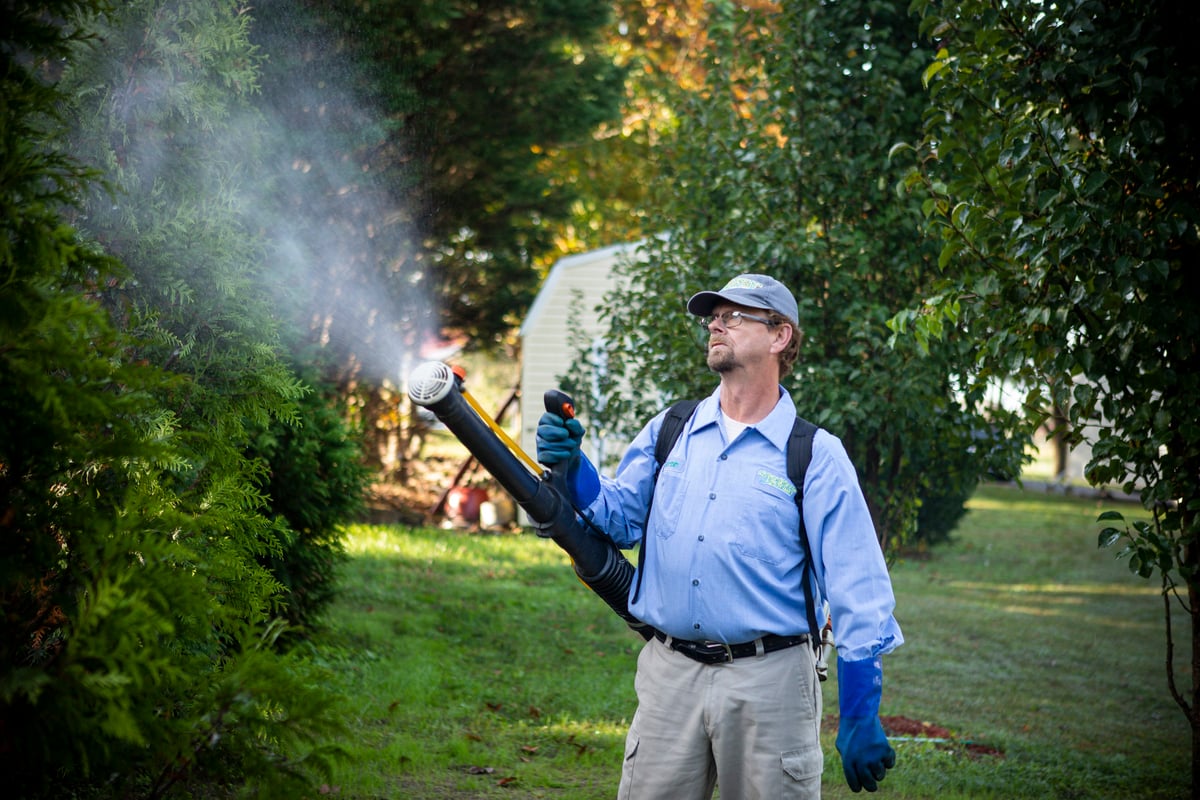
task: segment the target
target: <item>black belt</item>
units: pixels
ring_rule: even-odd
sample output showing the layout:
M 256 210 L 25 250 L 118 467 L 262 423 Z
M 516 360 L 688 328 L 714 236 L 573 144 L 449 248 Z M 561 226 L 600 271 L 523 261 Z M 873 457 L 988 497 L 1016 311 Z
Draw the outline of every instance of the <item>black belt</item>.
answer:
M 708 664 L 727 662 L 740 658 L 745 658 L 789 648 L 809 641 L 809 635 L 805 634 L 790 636 L 766 635 L 755 641 L 730 645 L 718 642 L 701 642 L 677 639 L 656 630 L 655 635 L 657 639 L 676 651 L 698 662 Z

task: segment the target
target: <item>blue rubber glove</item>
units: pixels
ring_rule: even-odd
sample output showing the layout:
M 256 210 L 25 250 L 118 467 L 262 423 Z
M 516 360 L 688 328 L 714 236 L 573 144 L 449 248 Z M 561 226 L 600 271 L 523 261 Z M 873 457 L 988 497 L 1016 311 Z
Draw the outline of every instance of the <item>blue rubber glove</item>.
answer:
M 537 457 L 539 462 L 551 467 L 564 463 L 570 468 L 581 458 L 581 443 L 585 432 L 583 427 L 575 417 L 564 419 L 556 414 L 546 412 L 540 417 L 536 432 Z
M 566 463 L 566 484 L 577 507 L 586 507 L 598 496 L 600 489 L 599 475 L 595 468 L 581 452 L 581 444 L 585 429 L 576 418 L 564 419 L 557 414 L 545 412 L 539 420 L 536 435 L 537 457 L 539 462 L 551 467 Z
M 879 657 L 857 661 L 838 660 L 840 723 L 835 745 L 842 758 L 844 772 L 848 785 L 853 792 L 876 791 L 887 770 L 894 767 L 896 758 L 895 752 L 888 742 L 879 717 L 879 709 L 882 691 L 882 663 Z

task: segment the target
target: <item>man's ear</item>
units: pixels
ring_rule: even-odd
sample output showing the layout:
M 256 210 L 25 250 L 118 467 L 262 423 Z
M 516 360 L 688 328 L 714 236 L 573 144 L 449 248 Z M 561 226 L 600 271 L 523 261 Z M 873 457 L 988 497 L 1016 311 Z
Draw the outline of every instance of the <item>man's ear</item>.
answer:
M 786 324 L 779 324 L 774 327 L 775 335 L 771 347 L 771 353 L 777 353 L 782 352 L 790 342 L 795 333 L 793 326 Z

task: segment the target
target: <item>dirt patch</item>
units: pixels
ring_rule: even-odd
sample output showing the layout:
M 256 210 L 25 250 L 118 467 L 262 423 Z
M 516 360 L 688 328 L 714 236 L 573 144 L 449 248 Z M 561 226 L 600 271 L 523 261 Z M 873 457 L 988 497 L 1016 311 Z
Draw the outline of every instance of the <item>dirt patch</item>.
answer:
M 973 757 L 1004 757 L 1003 751 L 995 747 L 960 737 L 948 728 L 929 722 L 916 720 L 902 716 L 881 716 L 881 721 L 886 733 L 892 738 L 918 740 L 927 740 L 939 749 L 964 752 Z
M 887 733 L 894 736 L 904 736 L 924 738 L 942 738 L 949 739 L 954 737 L 949 729 L 927 722 L 914 720 L 903 716 L 881 716 L 881 721 Z
M 388 524 L 450 527 L 485 533 L 511 532 L 517 529 L 515 525 L 516 506 L 509 494 L 474 461 L 466 461 L 460 457 L 440 457 L 430 456 L 409 464 L 407 479 L 376 482 L 370 487 L 367 498 L 367 508 L 361 520 L 370 524 Z M 481 515 L 482 504 L 489 504 L 488 515 Z
M 367 497 L 367 508 L 364 521 L 375 524 L 430 525 L 442 520 L 442 514 L 434 514 L 435 507 L 453 485 L 455 477 L 463 464 L 462 458 L 428 456 L 409 465 L 407 477 L 403 480 L 394 480 L 374 483 L 370 488 Z

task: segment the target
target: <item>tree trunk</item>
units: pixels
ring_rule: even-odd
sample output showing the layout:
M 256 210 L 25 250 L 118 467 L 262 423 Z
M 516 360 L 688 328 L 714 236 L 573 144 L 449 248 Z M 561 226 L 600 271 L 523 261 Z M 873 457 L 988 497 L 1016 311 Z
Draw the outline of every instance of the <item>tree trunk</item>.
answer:
M 1190 724 L 1192 743 L 1192 760 L 1191 797 L 1195 800 L 1200 800 L 1200 585 L 1194 577 L 1188 584 L 1188 608 L 1191 626 L 1191 705 L 1183 704 Z M 1195 548 L 1189 548 L 1195 554 Z
M 1063 408 L 1057 402 L 1054 407 L 1050 423 L 1050 430 L 1054 453 L 1054 470 L 1053 474 L 1056 479 L 1065 479 L 1067 470 L 1070 449 L 1066 437 L 1069 430 L 1069 422 Z

